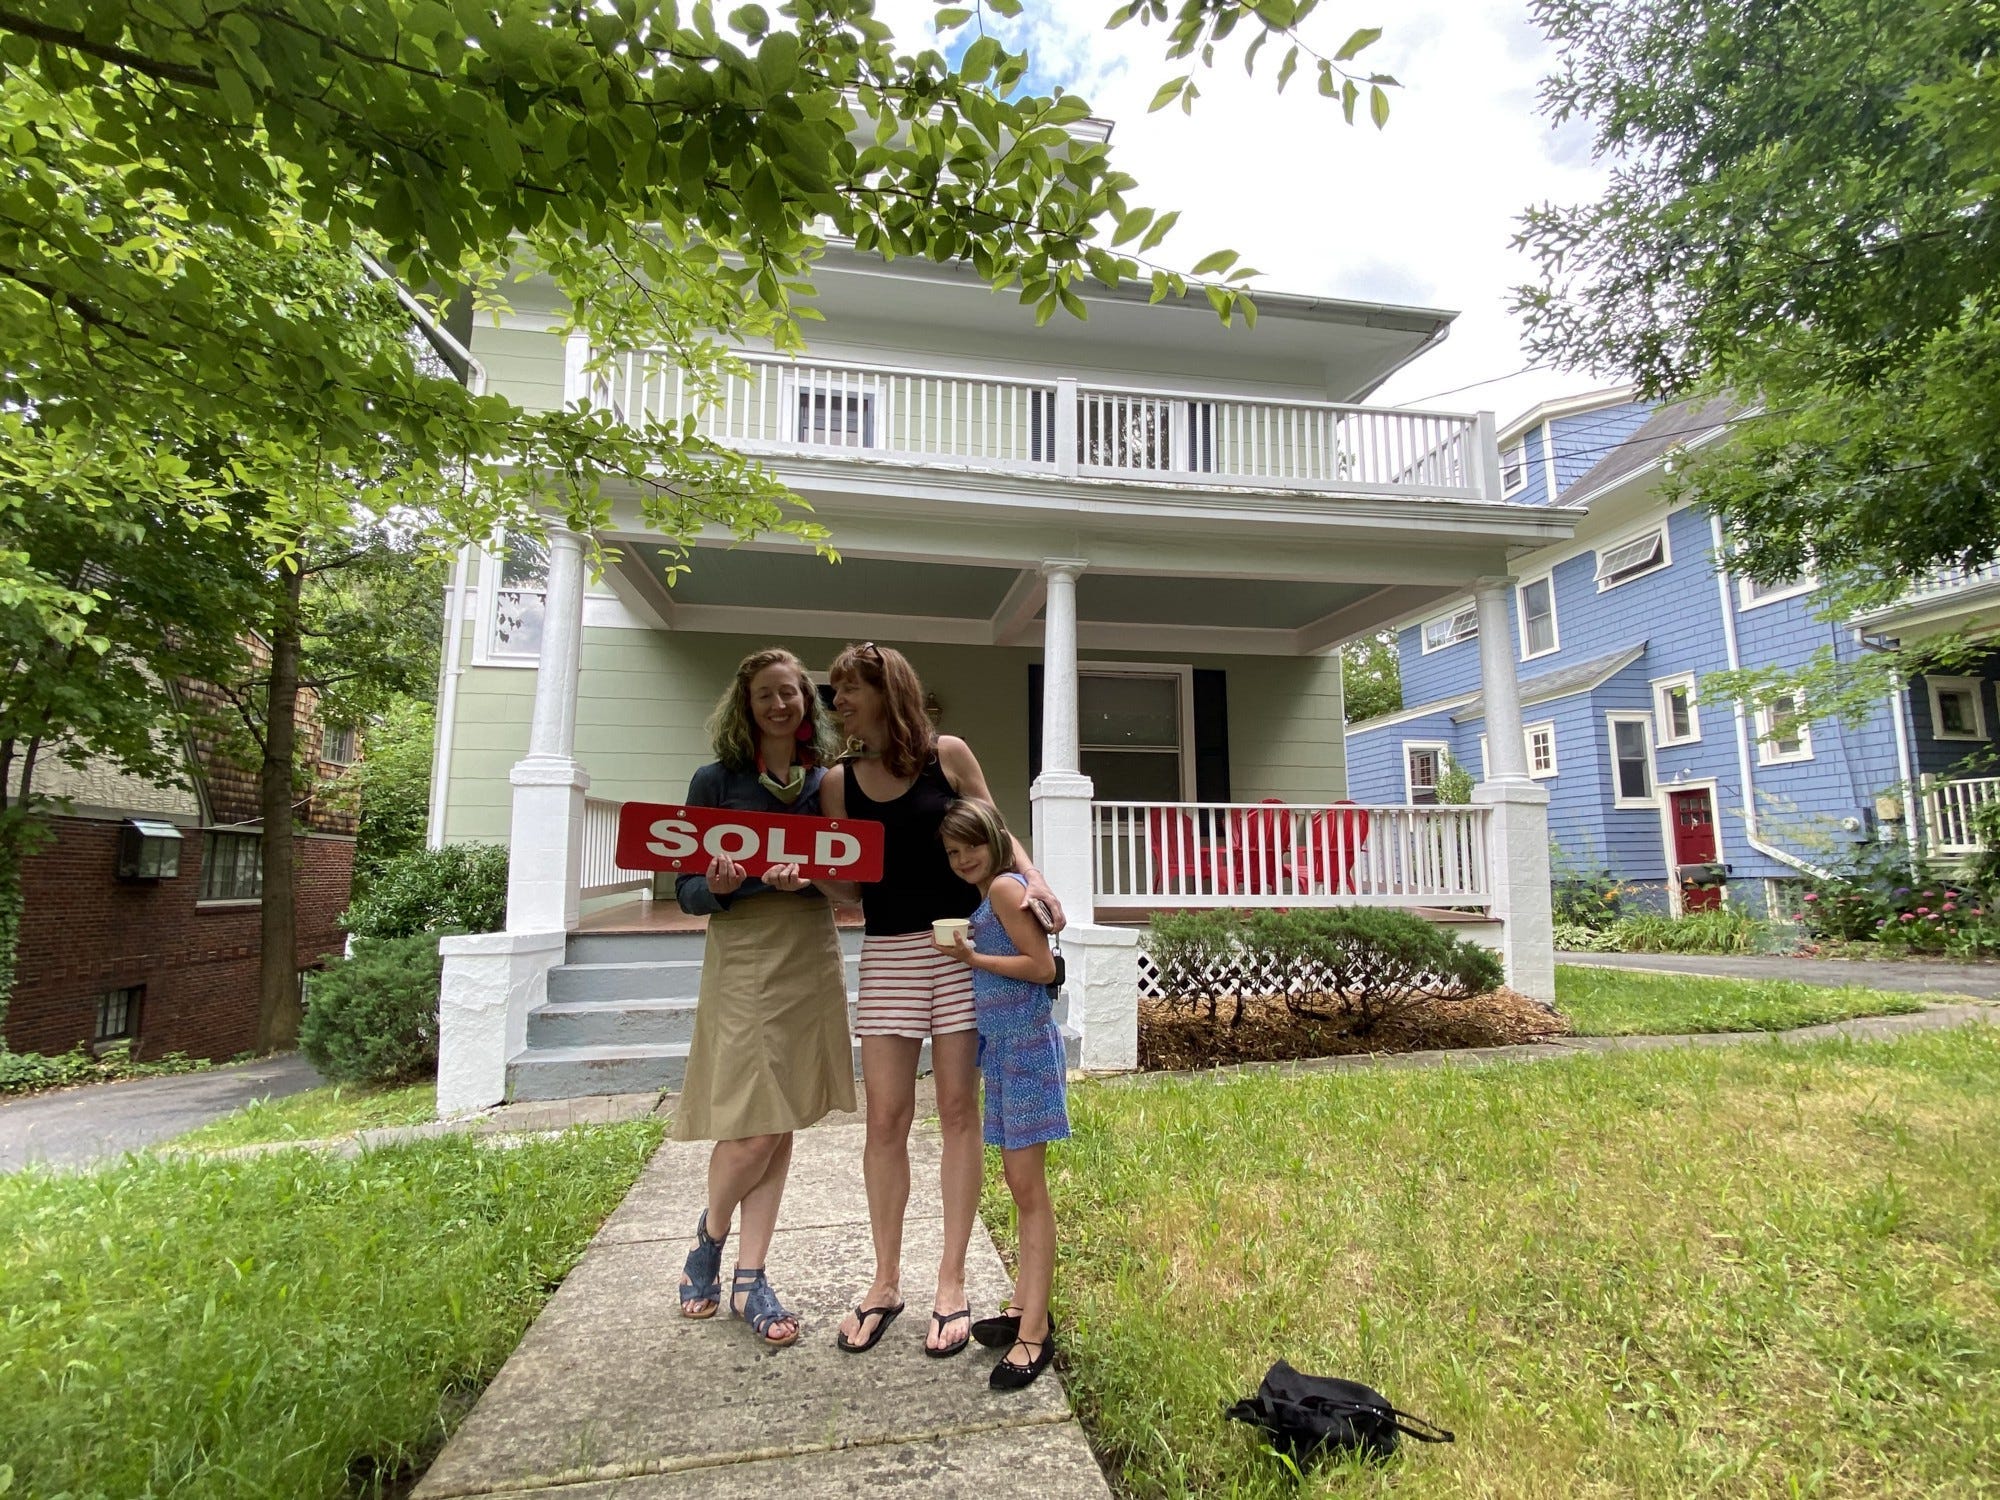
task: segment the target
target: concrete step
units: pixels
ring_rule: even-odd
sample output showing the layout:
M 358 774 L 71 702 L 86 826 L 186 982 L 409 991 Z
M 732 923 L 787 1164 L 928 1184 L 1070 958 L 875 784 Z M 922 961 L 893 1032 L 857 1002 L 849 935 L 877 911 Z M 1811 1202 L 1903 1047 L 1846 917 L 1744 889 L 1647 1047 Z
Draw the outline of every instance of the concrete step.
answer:
M 701 959 L 697 957 L 639 961 L 564 963 L 549 970 L 548 994 L 551 1001 L 619 1001 L 642 1002 L 695 998 L 699 994 Z M 859 983 L 858 955 L 849 955 L 845 962 L 846 982 L 851 989 Z
M 570 934 L 566 958 L 570 964 L 585 965 L 687 960 L 699 962 L 705 947 L 705 932 L 696 930 L 680 932 L 579 932 Z M 863 933 L 857 928 L 840 928 L 839 936 L 843 952 L 851 957 L 859 955 Z

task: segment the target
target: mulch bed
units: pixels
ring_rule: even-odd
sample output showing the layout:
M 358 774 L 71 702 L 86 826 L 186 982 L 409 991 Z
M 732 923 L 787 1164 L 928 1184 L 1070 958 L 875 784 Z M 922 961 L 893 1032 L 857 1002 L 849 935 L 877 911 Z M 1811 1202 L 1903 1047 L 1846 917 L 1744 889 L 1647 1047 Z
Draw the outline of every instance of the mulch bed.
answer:
M 1568 1022 L 1528 998 L 1504 987 L 1465 1001 L 1423 1001 L 1379 1022 L 1371 1032 L 1358 1033 L 1354 1016 L 1336 1013 L 1321 1017 L 1295 1016 L 1278 996 L 1246 998 L 1241 1025 L 1229 1025 L 1235 1001 L 1223 999 L 1217 1021 L 1209 1021 L 1205 1002 L 1195 1008 L 1142 997 L 1139 1010 L 1139 1063 L 1142 1070 L 1192 1070 L 1238 1063 L 1371 1053 L 1389 1053 L 1487 1047 L 1542 1041 L 1569 1034 Z

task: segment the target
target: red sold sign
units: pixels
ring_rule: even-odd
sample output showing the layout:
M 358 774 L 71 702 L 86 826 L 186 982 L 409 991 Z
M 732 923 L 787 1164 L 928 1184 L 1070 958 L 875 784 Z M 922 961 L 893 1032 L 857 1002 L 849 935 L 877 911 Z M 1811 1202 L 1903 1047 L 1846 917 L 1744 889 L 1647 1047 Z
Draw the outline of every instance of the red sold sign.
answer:
M 749 876 L 762 876 L 775 865 L 796 864 L 804 877 L 869 882 L 881 879 L 884 839 L 883 825 L 873 821 L 783 815 L 684 805 L 626 802 L 619 817 L 616 862 L 625 869 L 670 871 L 681 874 L 705 873 L 714 857 L 725 856 L 737 862 Z

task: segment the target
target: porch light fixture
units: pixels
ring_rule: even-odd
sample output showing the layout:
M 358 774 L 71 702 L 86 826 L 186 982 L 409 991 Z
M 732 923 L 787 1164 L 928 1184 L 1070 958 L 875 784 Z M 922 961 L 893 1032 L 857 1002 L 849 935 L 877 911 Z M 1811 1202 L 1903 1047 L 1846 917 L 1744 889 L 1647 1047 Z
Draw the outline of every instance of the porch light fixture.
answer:
M 132 819 L 120 826 L 117 848 L 116 876 L 126 880 L 161 880 L 177 877 L 183 835 L 176 825 L 161 820 Z

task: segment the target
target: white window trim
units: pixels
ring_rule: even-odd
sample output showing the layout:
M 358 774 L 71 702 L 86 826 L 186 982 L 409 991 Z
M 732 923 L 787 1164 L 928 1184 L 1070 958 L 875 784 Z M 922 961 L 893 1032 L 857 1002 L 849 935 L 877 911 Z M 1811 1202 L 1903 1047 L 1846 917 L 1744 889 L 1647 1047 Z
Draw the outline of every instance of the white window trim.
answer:
M 1416 740 L 1401 741 L 1402 770 L 1405 794 L 1405 805 L 1413 806 L 1430 804 L 1416 804 L 1414 796 L 1414 786 L 1410 777 L 1411 752 L 1427 750 L 1437 752 L 1439 775 L 1443 775 L 1447 768 L 1445 762 L 1450 752 L 1450 744 L 1444 741 Z
M 1529 468 L 1525 439 L 1511 445 L 1500 454 L 1503 499 L 1524 491 L 1528 484 Z
M 1466 601 L 1448 610 L 1426 617 L 1418 626 L 1420 654 L 1425 655 L 1444 650 L 1468 640 L 1476 639 L 1478 634 L 1477 610 L 1474 601 Z M 1455 620 L 1460 616 L 1468 613 L 1472 614 L 1472 626 L 1467 632 L 1453 635 L 1449 640 L 1433 645 L 1430 640 L 1429 627 L 1441 620 Z
M 1559 759 L 1554 721 L 1543 721 L 1524 726 L 1524 750 L 1531 779 L 1551 779 L 1559 774 Z M 1537 734 L 1546 731 L 1549 741 L 1549 767 L 1543 770 L 1536 769 L 1534 758 L 1534 739 Z
M 476 624 L 472 658 L 472 666 L 533 670 L 539 666 L 539 652 L 528 654 L 493 651 L 493 642 L 498 599 L 504 564 L 505 535 L 497 535 L 478 551 L 479 571 L 476 599 Z
M 1658 573 L 1670 567 L 1673 561 L 1670 526 L 1663 520 L 1654 525 L 1637 530 L 1614 541 L 1602 542 L 1594 549 L 1597 559 L 1594 575 L 1601 574 L 1605 554 L 1646 539 L 1657 533 L 1660 543 L 1659 560 L 1639 571 L 1628 573 L 1613 579 L 1596 576 L 1596 591 L 1601 593 Z
M 1925 680 L 1929 696 L 1931 737 L 1935 740 L 1966 741 L 1984 741 L 1988 738 L 1984 702 L 1984 679 L 1954 676 L 1927 676 Z M 1974 710 L 1972 731 L 1946 731 L 1942 728 L 1941 691 L 1965 691 L 1971 694 Z
M 1559 775 L 1559 761 L 1553 720 L 1524 725 L 1524 754 L 1530 779 L 1551 779 Z M 1533 737 L 1539 731 L 1547 731 L 1550 743 L 1550 767 L 1545 770 L 1537 770 L 1534 765 Z M 1490 765 L 1487 735 L 1481 734 L 1478 741 L 1482 781 L 1490 779 Z
M 1755 582 L 1739 572 L 1736 577 L 1739 612 L 1745 612 L 1801 596 L 1817 588 L 1817 577 L 1808 571 L 1795 584 L 1764 594 L 1753 594 Z
M 1195 801 L 1195 746 L 1192 665 L 1183 663 L 1133 661 L 1101 661 L 1078 659 L 1079 697 L 1082 677 L 1089 675 L 1173 677 L 1179 678 L 1179 756 L 1183 801 Z M 1113 749 L 1118 747 L 1084 746 L 1079 722 L 1079 754 L 1084 748 Z
M 1521 661 L 1525 662 L 1557 653 L 1560 649 L 1560 629 L 1552 571 L 1519 580 L 1516 585 L 1516 617 Z M 1538 583 L 1546 584 L 1548 589 L 1551 644 L 1541 651 L 1530 651 L 1528 637 L 1528 616 L 1525 600 L 1525 591 L 1531 586 Z
M 1773 725 L 1771 705 L 1764 705 L 1757 709 L 1755 717 L 1758 747 L 1758 764 L 1763 765 L 1780 765 L 1806 762 L 1813 759 L 1811 728 L 1809 720 L 1801 713 L 1795 722 L 1799 732 L 1799 749 L 1794 752 L 1780 752 L 1772 740 Z
M 1699 743 L 1702 737 L 1700 726 L 1695 673 L 1687 672 L 1651 680 L 1655 722 L 1655 748 L 1665 748 Z M 1667 696 L 1670 690 L 1682 687 L 1687 688 L 1689 734 L 1677 737 L 1671 733 L 1671 719 L 1667 705 Z
M 1653 723 L 1651 713 L 1613 711 L 1605 715 L 1608 761 L 1611 776 L 1614 808 L 1623 809 L 1652 809 L 1658 806 L 1660 789 L 1653 739 Z M 1640 727 L 1645 743 L 1649 794 L 1642 798 L 1629 797 L 1622 791 L 1619 775 L 1619 762 L 1616 726 L 1622 723 L 1636 724 Z

